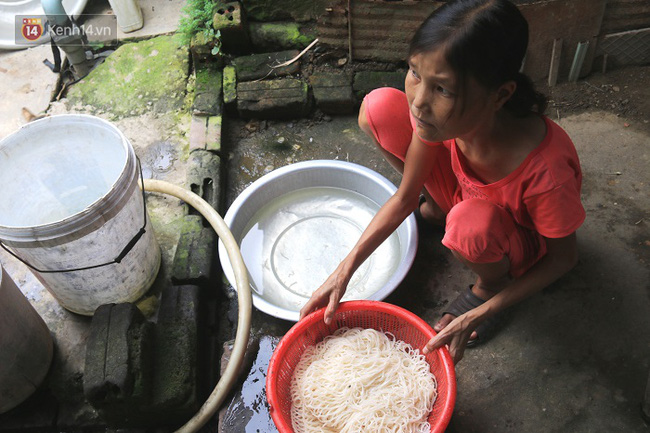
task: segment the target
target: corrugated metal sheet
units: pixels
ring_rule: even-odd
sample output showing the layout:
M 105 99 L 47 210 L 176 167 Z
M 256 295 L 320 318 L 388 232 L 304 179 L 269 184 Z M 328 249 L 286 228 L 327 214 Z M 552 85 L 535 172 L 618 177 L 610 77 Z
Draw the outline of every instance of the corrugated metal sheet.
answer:
M 362 60 L 400 61 L 405 59 L 409 41 L 417 28 L 430 13 L 443 3 L 438 1 L 406 1 L 392 2 L 372 0 L 351 0 L 351 42 L 353 59 Z M 348 4 L 347 0 L 341 0 L 332 3 L 318 21 L 318 30 L 320 42 L 342 50 L 347 51 L 349 46 L 349 38 L 347 8 Z
M 613 33 L 650 27 L 650 0 L 608 0 L 607 2 L 601 30 L 601 34 Z

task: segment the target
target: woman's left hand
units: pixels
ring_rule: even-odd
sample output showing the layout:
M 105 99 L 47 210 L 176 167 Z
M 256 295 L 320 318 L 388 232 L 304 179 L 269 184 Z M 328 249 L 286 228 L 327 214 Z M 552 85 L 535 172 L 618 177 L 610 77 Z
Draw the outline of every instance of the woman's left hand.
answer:
M 455 318 L 433 338 L 427 343 L 423 349 L 423 353 L 426 354 L 436 349 L 447 345 L 454 364 L 457 364 L 463 357 L 466 346 L 474 330 L 479 325 L 472 322 L 467 313 Z

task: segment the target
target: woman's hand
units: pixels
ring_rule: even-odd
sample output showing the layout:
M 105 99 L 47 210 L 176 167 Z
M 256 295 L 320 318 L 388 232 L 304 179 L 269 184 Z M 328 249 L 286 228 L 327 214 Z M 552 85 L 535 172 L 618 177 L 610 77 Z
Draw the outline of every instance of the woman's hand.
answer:
M 324 319 L 326 325 L 330 323 L 338 306 L 341 299 L 345 293 L 347 287 L 348 281 L 340 276 L 339 272 L 335 272 L 313 293 L 309 300 L 300 311 L 300 320 L 312 312 L 327 305 L 325 312 Z
M 426 354 L 446 345 L 454 363 L 457 364 L 463 357 L 466 346 L 474 330 L 479 325 L 469 318 L 471 311 L 455 318 L 433 338 L 425 345 L 422 352 Z

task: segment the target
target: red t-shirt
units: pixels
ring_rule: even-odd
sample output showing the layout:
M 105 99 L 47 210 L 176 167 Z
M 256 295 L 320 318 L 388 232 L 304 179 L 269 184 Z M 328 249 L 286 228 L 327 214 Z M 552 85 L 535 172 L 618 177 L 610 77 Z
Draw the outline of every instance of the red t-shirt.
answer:
M 562 128 L 543 115 L 547 130 L 546 136 L 540 145 L 528 155 L 518 168 L 504 178 L 494 183 L 486 184 L 475 178 L 467 167 L 467 162 L 453 140 L 448 140 L 443 143 L 450 150 L 452 169 L 458 182 L 456 197 L 458 201 L 475 198 L 488 200 L 507 209 L 518 224 L 549 238 L 561 238 L 569 235 L 578 229 L 585 220 L 585 212 L 580 199 L 582 175 L 578 156 L 572 141 Z M 422 140 L 427 144 L 434 145 L 440 144 Z

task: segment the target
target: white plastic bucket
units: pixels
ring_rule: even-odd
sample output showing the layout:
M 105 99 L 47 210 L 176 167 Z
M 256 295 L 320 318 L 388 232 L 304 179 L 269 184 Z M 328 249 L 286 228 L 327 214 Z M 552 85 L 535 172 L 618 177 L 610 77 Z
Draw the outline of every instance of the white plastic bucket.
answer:
M 64 308 L 79 314 L 92 315 L 98 306 L 108 303 L 133 302 L 142 296 L 154 281 L 160 266 L 160 251 L 144 206 L 143 197 L 138 185 L 139 170 L 134 150 L 126 138 L 114 125 L 97 117 L 85 115 L 60 115 L 42 119 L 28 124 L 0 142 L 0 241 L 16 256 L 31 267 L 33 272 Z
M 46 376 L 53 358 L 53 340 L 48 328 L 43 320 L 0 265 L 0 414 L 10 410 L 28 398 L 38 387 Z

